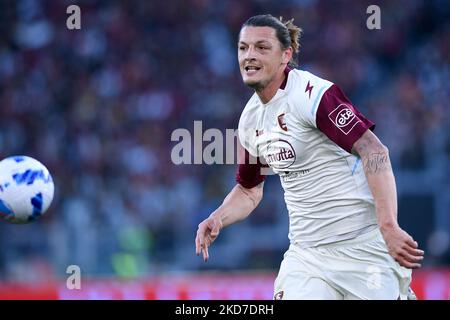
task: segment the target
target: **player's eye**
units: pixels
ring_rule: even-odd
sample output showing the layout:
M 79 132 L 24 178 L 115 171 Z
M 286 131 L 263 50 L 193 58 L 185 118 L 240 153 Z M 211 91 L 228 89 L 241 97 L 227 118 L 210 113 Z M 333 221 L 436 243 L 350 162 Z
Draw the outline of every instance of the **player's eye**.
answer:
M 240 46 L 239 49 L 241 51 L 245 50 L 247 48 L 244 46 Z

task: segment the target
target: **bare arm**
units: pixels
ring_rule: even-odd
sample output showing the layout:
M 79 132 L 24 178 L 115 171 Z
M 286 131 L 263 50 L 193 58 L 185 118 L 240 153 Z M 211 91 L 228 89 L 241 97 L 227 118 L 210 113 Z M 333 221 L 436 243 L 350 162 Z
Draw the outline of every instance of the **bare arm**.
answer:
M 418 245 L 413 238 L 399 227 L 397 219 L 397 196 L 395 180 L 389 156 L 389 152 L 372 131 L 368 130 L 354 143 L 352 152 L 360 156 L 369 187 L 374 197 L 376 212 L 378 223 L 389 250 L 392 257 L 403 266 L 409 268 L 420 268 L 420 262 L 423 258 L 424 251 L 418 249 Z
M 199 255 L 202 251 L 204 261 L 209 260 L 209 255 L 208 248 L 217 237 L 222 228 L 242 220 L 244 219 L 257 207 L 263 196 L 263 187 L 264 181 L 257 186 L 250 189 L 244 187 L 238 184 L 232 189 L 223 202 L 210 216 L 199 224 L 196 239 L 196 254 Z

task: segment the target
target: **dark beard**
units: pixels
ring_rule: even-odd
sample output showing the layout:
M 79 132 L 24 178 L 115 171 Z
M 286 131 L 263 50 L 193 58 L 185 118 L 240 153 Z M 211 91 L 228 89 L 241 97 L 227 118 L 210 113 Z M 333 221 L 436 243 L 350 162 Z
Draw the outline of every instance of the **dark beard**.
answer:
M 262 90 L 266 87 L 260 82 L 256 82 L 258 83 L 246 83 L 247 86 L 251 88 L 257 92 L 263 91 Z

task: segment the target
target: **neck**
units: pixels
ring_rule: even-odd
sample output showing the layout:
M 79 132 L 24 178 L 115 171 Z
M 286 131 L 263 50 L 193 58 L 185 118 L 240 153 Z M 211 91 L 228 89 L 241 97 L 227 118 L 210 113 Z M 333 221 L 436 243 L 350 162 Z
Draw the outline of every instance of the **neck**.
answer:
M 264 104 L 268 103 L 276 94 L 278 90 L 279 89 L 286 78 L 286 76 L 285 71 L 284 73 L 285 68 L 281 68 L 277 73 L 274 79 L 271 80 L 267 86 L 260 90 L 256 90 L 256 92 L 260 99 Z

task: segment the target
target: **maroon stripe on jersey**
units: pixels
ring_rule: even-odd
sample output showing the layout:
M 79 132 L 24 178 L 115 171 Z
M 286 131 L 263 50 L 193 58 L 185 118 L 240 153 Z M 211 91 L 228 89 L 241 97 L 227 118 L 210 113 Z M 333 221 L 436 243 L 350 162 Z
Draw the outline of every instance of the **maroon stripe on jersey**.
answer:
M 249 189 L 254 187 L 258 185 L 265 180 L 265 175 L 261 175 L 261 169 L 264 165 L 257 159 L 251 155 L 250 155 L 248 151 L 241 146 L 239 146 L 238 155 L 239 164 L 237 169 L 236 176 L 236 181 L 244 187 Z
M 316 115 L 316 119 L 317 127 L 330 139 L 346 151 L 350 153 L 354 143 L 369 129 L 374 130 L 375 124 L 360 113 L 345 95 L 339 87 L 333 84 L 322 96 Z

